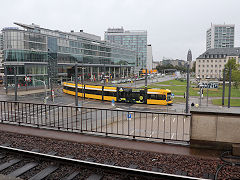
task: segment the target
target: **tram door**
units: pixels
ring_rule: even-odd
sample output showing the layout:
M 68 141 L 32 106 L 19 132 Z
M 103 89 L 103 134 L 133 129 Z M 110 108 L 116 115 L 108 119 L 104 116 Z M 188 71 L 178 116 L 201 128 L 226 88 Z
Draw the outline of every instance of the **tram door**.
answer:
M 132 102 L 132 93 L 131 88 L 117 88 L 117 93 L 118 91 L 117 96 L 117 101 L 120 102 Z
M 146 98 L 145 94 L 146 94 L 144 89 L 143 89 L 136 88 L 132 89 L 132 100 L 134 103 L 138 103 L 143 104 L 141 103 L 146 103 Z
M 123 88 L 119 88 L 118 86 L 117 91 L 117 101 L 120 102 L 137 103 L 146 103 L 147 98 L 146 97 L 146 91 L 143 89 L 139 89 Z

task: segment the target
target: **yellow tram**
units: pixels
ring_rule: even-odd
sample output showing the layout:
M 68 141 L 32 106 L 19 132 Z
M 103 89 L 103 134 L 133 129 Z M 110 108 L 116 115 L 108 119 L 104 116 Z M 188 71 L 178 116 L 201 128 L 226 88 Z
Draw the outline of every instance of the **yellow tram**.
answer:
M 78 96 L 81 97 L 95 99 L 106 101 L 111 101 L 113 100 L 117 102 L 137 103 L 144 104 L 150 104 L 167 105 L 171 105 L 173 102 L 171 98 L 171 91 L 167 89 L 154 89 L 134 88 L 112 87 L 105 86 L 91 85 L 86 85 L 78 84 Z M 63 92 L 67 94 L 74 95 L 75 95 L 75 84 L 70 82 L 64 82 L 63 85 Z

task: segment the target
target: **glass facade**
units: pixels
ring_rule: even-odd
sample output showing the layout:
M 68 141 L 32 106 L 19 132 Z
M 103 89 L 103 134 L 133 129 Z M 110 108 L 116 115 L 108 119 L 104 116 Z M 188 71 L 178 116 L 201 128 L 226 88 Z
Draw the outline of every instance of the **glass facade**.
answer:
M 20 80 L 24 80 L 25 75 L 38 78 L 47 80 L 48 78 L 49 71 L 56 76 L 67 76 L 67 70 L 72 67 L 76 62 L 80 63 L 84 66 L 86 65 L 89 67 L 96 65 L 108 67 L 120 67 L 124 65 L 129 68 L 135 66 L 136 58 L 136 52 L 120 45 L 107 42 L 92 38 L 87 38 L 78 34 L 72 33 L 67 33 L 41 28 L 38 26 L 18 24 L 16 24 L 24 28 L 21 30 L 17 28 L 5 28 L 2 30 L 4 43 L 3 44 L 4 61 L 10 81 L 11 81 L 13 73 L 12 66 L 17 65 L 17 74 Z M 101 73 L 103 68 L 100 69 L 92 68 L 91 73 Z M 108 71 L 113 73 L 113 68 Z M 90 72 L 88 68 L 85 72 Z
M 141 68 L 146 68 L 147 56 L 147 31 L 125 31 L 122 29 L 117 28 L 115 29 L 108 29 L 105 33 L 105 40 L 106 40 L 112 43 L 120 44 L 127 48 L 134 50 L 137 54 L 136 65 Z

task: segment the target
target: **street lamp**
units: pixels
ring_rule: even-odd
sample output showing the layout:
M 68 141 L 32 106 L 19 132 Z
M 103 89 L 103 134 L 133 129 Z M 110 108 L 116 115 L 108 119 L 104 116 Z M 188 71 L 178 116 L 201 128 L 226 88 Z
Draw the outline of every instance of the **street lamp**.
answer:
M 208 93 L 209 81 L 207 81 L 211 78 L 208 76 L 206 77 L 207 83 L 207 107 L 208 105 Z
M 189 74 L 189 67 L 192 60 L 192 54 L 190 49 L 188 50 L 187 59 L 187 82 L 186 97 L 186 113 L 190 112 L 189 111 L 189 86 L 190 82 L 189 84 L 190 79 Z

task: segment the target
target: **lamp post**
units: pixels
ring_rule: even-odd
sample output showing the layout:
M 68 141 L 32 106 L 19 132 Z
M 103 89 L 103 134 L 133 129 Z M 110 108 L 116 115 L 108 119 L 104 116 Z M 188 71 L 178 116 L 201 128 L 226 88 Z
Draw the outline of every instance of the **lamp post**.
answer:
M 106 80 L 105 77 L 106 79 L 106 74 L 105 76 L 106 71 L 105 60 L 104 58 L 104 74 L 103 78 L 104 82 L 104 87 L 105 85 L 106 81 L 105 83 Z
M 207 78 L 207 107 L 208 105 L 208 93 L 209 81 L 208 80 L 210 79 L 207 75 L 206 80 Z
M 231 92 L 231 76 L 232 70 L 230 65 L 229 70 L 229 89 L 228 102 L 228 108 L 230 108 L 230 104 Z
M 75 105 L 77 108 L 78 104 L 78 65 L 79 64 L 75 63 Z
M 15 89 L 15 101 L 17 101 L 17 87 L 18 89 L 17 84 L 17 79 L 16 72 L 17 74 L 16 70 L 17 71 L 16 67 L 14 67 L 14 75 Z
M 82 108 L 83 106 L 84 96 L 85 92 L 84 85 L 84 72 L 83 74 L 84 69 L 83 65 L 83 61 L 82 59 L 81 70 L 81 75 L 82 73 L 81 77 L 82 91 Z
M 6 92 L 5 90 L 6 94 L 8 94 L 8 83 L 7 72 L 7 68 L 4 64 L 4 82 L 5 88 Z
M 224 73 L 226 73 L 226 69 L 224 67 L 223 72 L 223 85 L 222 98 L 222 106 L 224 106 L 225 94 L 225 78 L 226 74 Z
M 190 79 L 189 74 L 189 69 L 190 63 L 192 60 L 192 54 L 190 49 L 188 50 L 187 59 L 187 82 L 186 97 L 186 108 L 185 112 L 188 113 L 189 113 L 189 86 L 190 82 L 189 84 Z

